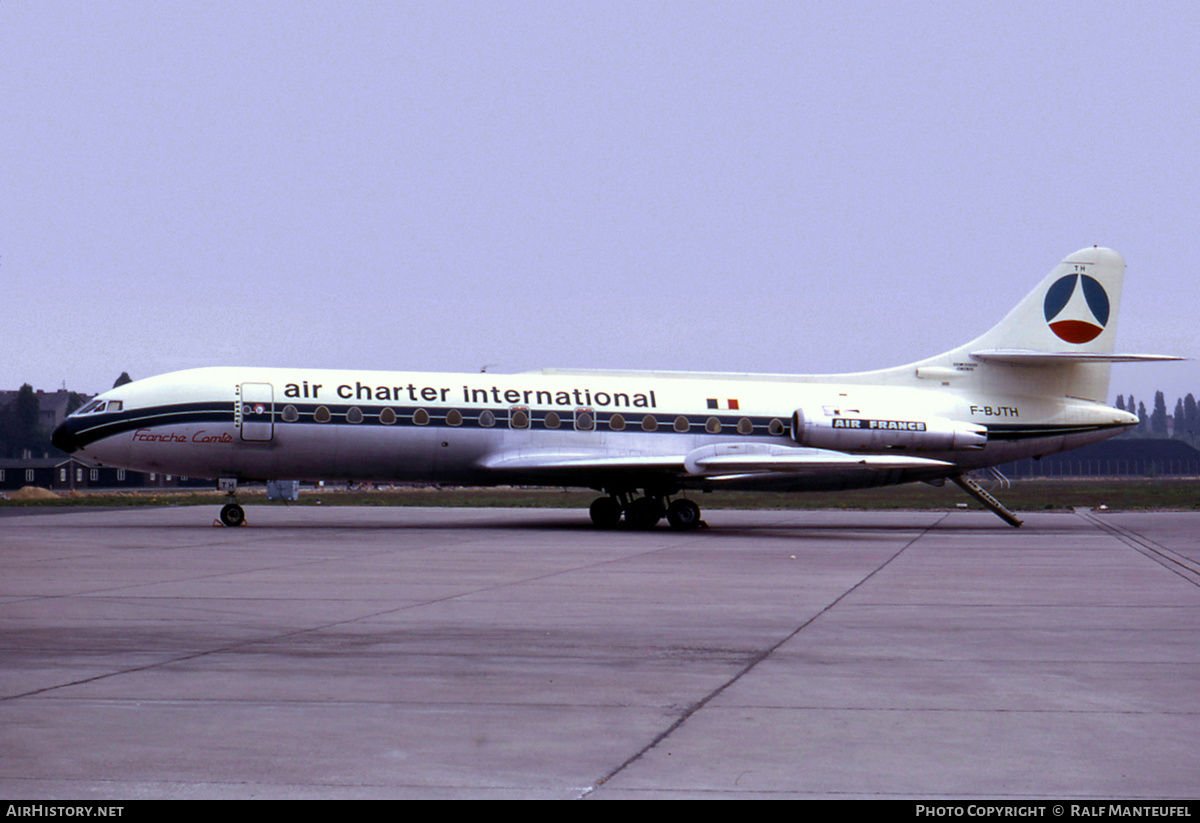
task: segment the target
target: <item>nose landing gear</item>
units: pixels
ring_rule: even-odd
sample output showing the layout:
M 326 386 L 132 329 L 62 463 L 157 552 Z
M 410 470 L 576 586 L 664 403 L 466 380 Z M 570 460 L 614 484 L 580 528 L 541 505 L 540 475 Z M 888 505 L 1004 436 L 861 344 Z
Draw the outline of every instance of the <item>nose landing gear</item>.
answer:
M 240 526 L 245 524 L 245 513 L 243 508 L 235 502 L 231 502 L 222 507 L 219 517 L 221 522 L 224 526 L 231 527 Z
M 237 503 L 235 495 L 237 484 L 237 480 L 233 478 L 222 478 L 217 481 L 219 490 L 228 494 L 228 502 L 221 508 L 219 518 L 222 525 L 229 527 L 235 527 L 245 525 L 245 510 Z

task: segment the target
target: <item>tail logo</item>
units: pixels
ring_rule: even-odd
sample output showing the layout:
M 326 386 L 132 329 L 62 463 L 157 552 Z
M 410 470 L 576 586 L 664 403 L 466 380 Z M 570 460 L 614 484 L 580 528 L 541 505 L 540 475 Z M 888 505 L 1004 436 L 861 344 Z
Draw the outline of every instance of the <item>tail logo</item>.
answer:
M 1048 289 L 1044 302 L 1044 312 L 1047 323 L 1056 336 L 1068 343 L 1085 344 L 1099 336 L 1108 322 L 1110 310 L 1109 299 L 1102 285 L 1095 279 L 1087 275 L 1075 273 L 1060 278 Z

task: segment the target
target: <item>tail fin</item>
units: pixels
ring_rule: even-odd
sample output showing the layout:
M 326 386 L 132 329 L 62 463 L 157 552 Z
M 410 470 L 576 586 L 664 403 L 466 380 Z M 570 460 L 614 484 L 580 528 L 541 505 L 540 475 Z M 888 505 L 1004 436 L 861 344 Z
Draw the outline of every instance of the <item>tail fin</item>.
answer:
M 1108 248 L 1093 247 L 1080 250 L 1066 258 L 998 324 L 982 336 L 956 351 L 1017 350 L 1041 352 L 1108 354 L 1114 352 L 1115 328 L 1125 270 L 1124 260 L 1120 254 Z
M 985 384 L 1022 393 L 1070 397 L 1106 404 L 1111 372 L 1111 355 L 1115 348 L 1116 323 L 1125 271 L 1124 257 L 1112 249 L 1093 247 L 1080 250 L 1068 256 L 998 324 L 982 336 L 948 354 L 955 363 L 965 359 L 979 362 Z
M 1106 403 L 1112 362 L 1175 360 L 1167 356 L 1114 354 L 1116 323 L 1125 269 L 1124 258 L 1112 249 L 1091 246 L 1067 256 L 1051 273 L 994 327 L 971 342 L 945 353 L 907 366 L 849 376 L 855 380 L 913 385 L 941 381 L 943 385 L 1016 394 L 1064 397 Z

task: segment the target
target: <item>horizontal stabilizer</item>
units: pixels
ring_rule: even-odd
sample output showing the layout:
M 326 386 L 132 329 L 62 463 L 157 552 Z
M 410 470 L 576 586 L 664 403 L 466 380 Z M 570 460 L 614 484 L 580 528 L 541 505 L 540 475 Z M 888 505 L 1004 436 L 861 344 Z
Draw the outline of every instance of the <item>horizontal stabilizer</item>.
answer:
M 1165 362 L 1183 360 L 1187 358 L 1168 355 L 1108 353 L 1086 352 L 1057 352 L 1014 349 L 990 349 L 970 352 L 972 357 L 981 360 L 1008 363 L 1016 365 L 1052 365 L 1082 363 Z

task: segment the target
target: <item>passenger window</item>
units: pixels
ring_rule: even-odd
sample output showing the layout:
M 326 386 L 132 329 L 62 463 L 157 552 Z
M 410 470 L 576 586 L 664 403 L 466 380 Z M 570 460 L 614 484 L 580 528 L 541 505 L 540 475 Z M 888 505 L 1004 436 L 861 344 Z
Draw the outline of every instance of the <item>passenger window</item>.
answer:
M 322 405 L 323 406 L 318 406 L 314 412 L 314 421 L 318 423 L 328 423 L 331 419 L 331 414 L 329 409 Z
M 484 410 L 479 414 L 478 422 L 480 427 L 489 428 L 495 426 L 495 415 L 489 410 Z
M 747 418 L 742 418 L 738 421 L 737 428 L 738 433 L 744 435 L 748 435 L 753 433 L 753 423 Z
M 417 409 L 413 414 L 413 422 L 415 425 L 422 426 L 427 425 L 430 421 L 429 413 L 423 409 Z
M 447 425 L 454 427 L 461 426 L 463 419 L 462 413 L 457 410 L 451 409 L 446 414 L 445 421 Z
M 350 407 L 347 412 L 346 417 L 348 423 L 355 424 L 360 424 L 363 420 L 363 413 L 359 407 Z
M 510 428 L 515 429 L 528 429 L 530 424 L 530 419 L 527 408 L 522 407 L 514 407 L 510 409 L 509 420 Z
M 284 422 L 295 422 L 300 418 L 296 406 L 288 404 L 282 411 L 281 417 Z
M 577 409 L 575 413 L 575 428 L 580 431 L 592 431 L 595 427 L 595 421 L 593 413 L 590 409 Z
M 775 436 L 783 435 L 785 432 L 785 427 L 781 420 L 777 419 L 772 419 L 769 424 L 768 429 L 768 433 Z
M 715 417 L 709 417 L 706 422 L 705 427 L 706 432 L 712 434 L 719 434 L 722 430 L 722 425 L 719 419 Z
M 391 425 L 395 424 L 397 420 L 397 416 L 394 410 L 390 407 L 386 407 L 381 410 L 379 417 L 381 423 L 385 425 Z
M 647 432 L 652 432 L 657 430 L 658 424 L 656 418 L 652 415 L 647 414 L 643 418 L 641 424 L 642 429 Z
M 543 420 L 543 424 L 546 429 L 558 429 L 561 424 L 561 419 L 557 412 L 550 411 L 545 413 Z
M 687 432 L 690 428 L 690 424 L 688 420 L 685 416 L 681 415 L 675 418 L 674 425 L 674 431 L 682 433 Z
M 615 431 L 623 431 L 626 427 L 626 422 L 623 416 L 618 413 L 616 413 L 610 416 L 608 423 L 610 430 Z

